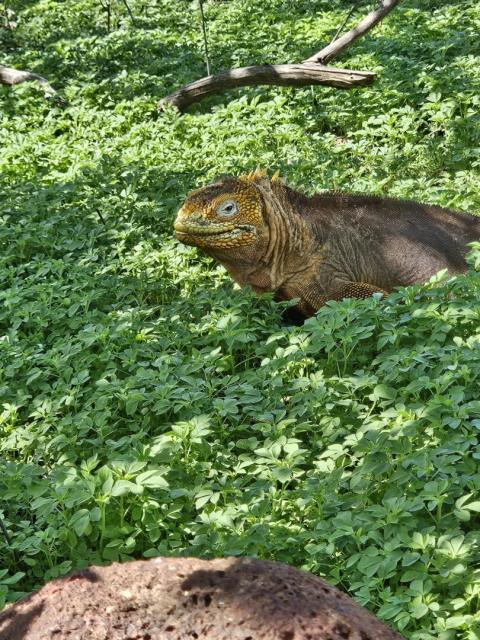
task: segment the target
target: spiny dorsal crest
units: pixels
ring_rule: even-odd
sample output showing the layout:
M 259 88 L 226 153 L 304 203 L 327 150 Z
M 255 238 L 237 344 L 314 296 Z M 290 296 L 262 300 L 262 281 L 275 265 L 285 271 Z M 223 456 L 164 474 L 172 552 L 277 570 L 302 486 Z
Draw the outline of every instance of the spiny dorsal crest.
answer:
M 264 178 L 268 180 L 273 183 L 274 182 L 283 182 L 280 176 L 280 171 L 278 170 L 273 174 L 270 179 L 267 171 L 257 167 L 255 170 L 245 175 L 241 176 L 241 178 L 250 182 L 254 182 L 257 180 Z

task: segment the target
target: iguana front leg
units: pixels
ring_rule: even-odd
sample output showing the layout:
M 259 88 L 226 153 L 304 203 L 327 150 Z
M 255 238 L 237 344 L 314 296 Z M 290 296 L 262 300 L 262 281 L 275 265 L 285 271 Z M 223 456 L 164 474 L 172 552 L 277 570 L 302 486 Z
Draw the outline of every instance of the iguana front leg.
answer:
M 300 293 L 300 300 L 298 307 L 301 312 L 308 317 L 314 315 L 317 310 L 329 300 L 341 300 L 345 298 L 357 298 L 362 299 L 370 297 L 374 293 L 380 293 L 388 296 L 388 292 L 380 288 L 370 284 L 362 282 L 348 282 L 335 289 L 328 295 L 322 294 L 319 289 L 314 283 Z
M 383 295 L 388 295 L 388 292 L 380 288 L 370 284 L 362 282 L 352 282 L 347 284 L 331 299 L 340 300 L 344 298 L 357 298 L 361 299 L 371 297 L 373 293 L 380 293 Z

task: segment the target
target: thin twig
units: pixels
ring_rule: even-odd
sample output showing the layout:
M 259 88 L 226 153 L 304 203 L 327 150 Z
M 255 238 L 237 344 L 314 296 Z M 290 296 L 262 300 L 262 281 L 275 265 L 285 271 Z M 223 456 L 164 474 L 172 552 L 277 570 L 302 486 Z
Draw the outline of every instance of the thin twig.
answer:
M 99 217 L 101 222 L 105 225 L 106 225 L 106 222 L 104 218 L 99 209 L 95 209 L 95 210 Z
M 131 20 L 134 25 L 135 23 L 135 18 L 127 1 L 128 0 L 122 0 L 122 1 L 128 12 Z
M 199 0 L 199 6 L 201 18 L 201 22 L 203 37 L 204 48 L 206 65 L 207 75 L 210 76 L 210 64 L 208 48 L 208 41 L 206 29 L 206 24 L 204 12 L 203 7 L 203 0 Z
M 330 43 L 331 44 L 335 42 L 338 38 L 340 34 L 343 30 L 351 16 L 355 10 L 357 2 L 357 0 L 354 0 L 354 1 L 350 10 L 342 23 L 338 28 L 335 34 Z
M 12 542 L 11 537 L 10 537 L 2 519 L 0 517 L 0 527 L 8 545 L 11 546 L 12 546 Z
M 107 16 L 107 31 L 110 32 L 111 28 L 111 4 L 110 0 L 100 0 L 100 3 L 102 7 L 106 12 Z

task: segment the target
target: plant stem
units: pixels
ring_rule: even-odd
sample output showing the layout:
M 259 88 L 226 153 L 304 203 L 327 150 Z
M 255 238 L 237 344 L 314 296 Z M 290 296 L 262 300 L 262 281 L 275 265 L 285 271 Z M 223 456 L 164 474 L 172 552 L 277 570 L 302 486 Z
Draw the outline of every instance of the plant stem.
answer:
M 201 18 L 201 23 L 203 38 L 204 50 L 206 67 L 207 75 L 210 76 L 210 64 L 208 46 L 208 41 L 206 27 L 206 22 L 203 7 L 203 0 L 199 0 L 199 6 Z
M 0 527 L 8 545 L 10 546 L 12 545 L 12 541 L 4 524 L 2 519 L 0 517 Z

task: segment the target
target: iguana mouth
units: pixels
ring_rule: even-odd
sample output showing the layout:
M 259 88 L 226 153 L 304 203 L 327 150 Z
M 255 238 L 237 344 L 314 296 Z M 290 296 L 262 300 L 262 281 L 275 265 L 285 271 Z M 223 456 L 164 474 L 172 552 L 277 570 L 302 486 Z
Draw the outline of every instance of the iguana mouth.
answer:
M 235 247 L 249 245 L 256 241 L 257 231 L 255 227 L 251 225 L 218 224 L 204 225 L 186 225 L 181 222 L 175 222 L 175 235 L 178 240 L 185 244 L 200 247 L 208 250 L 221 249 L 231 249 Z
M 214 224 L 209 225 L 201 224 L 190 224 L 188 225 L 179 221 L 175 221 L 174 226 L 177 237 L 188 235 L 189 236 L 215 236 L 219 237 L 224 236 L 238 236 L 245 232 L 256 235 L 256 228 L 252 225 Z

